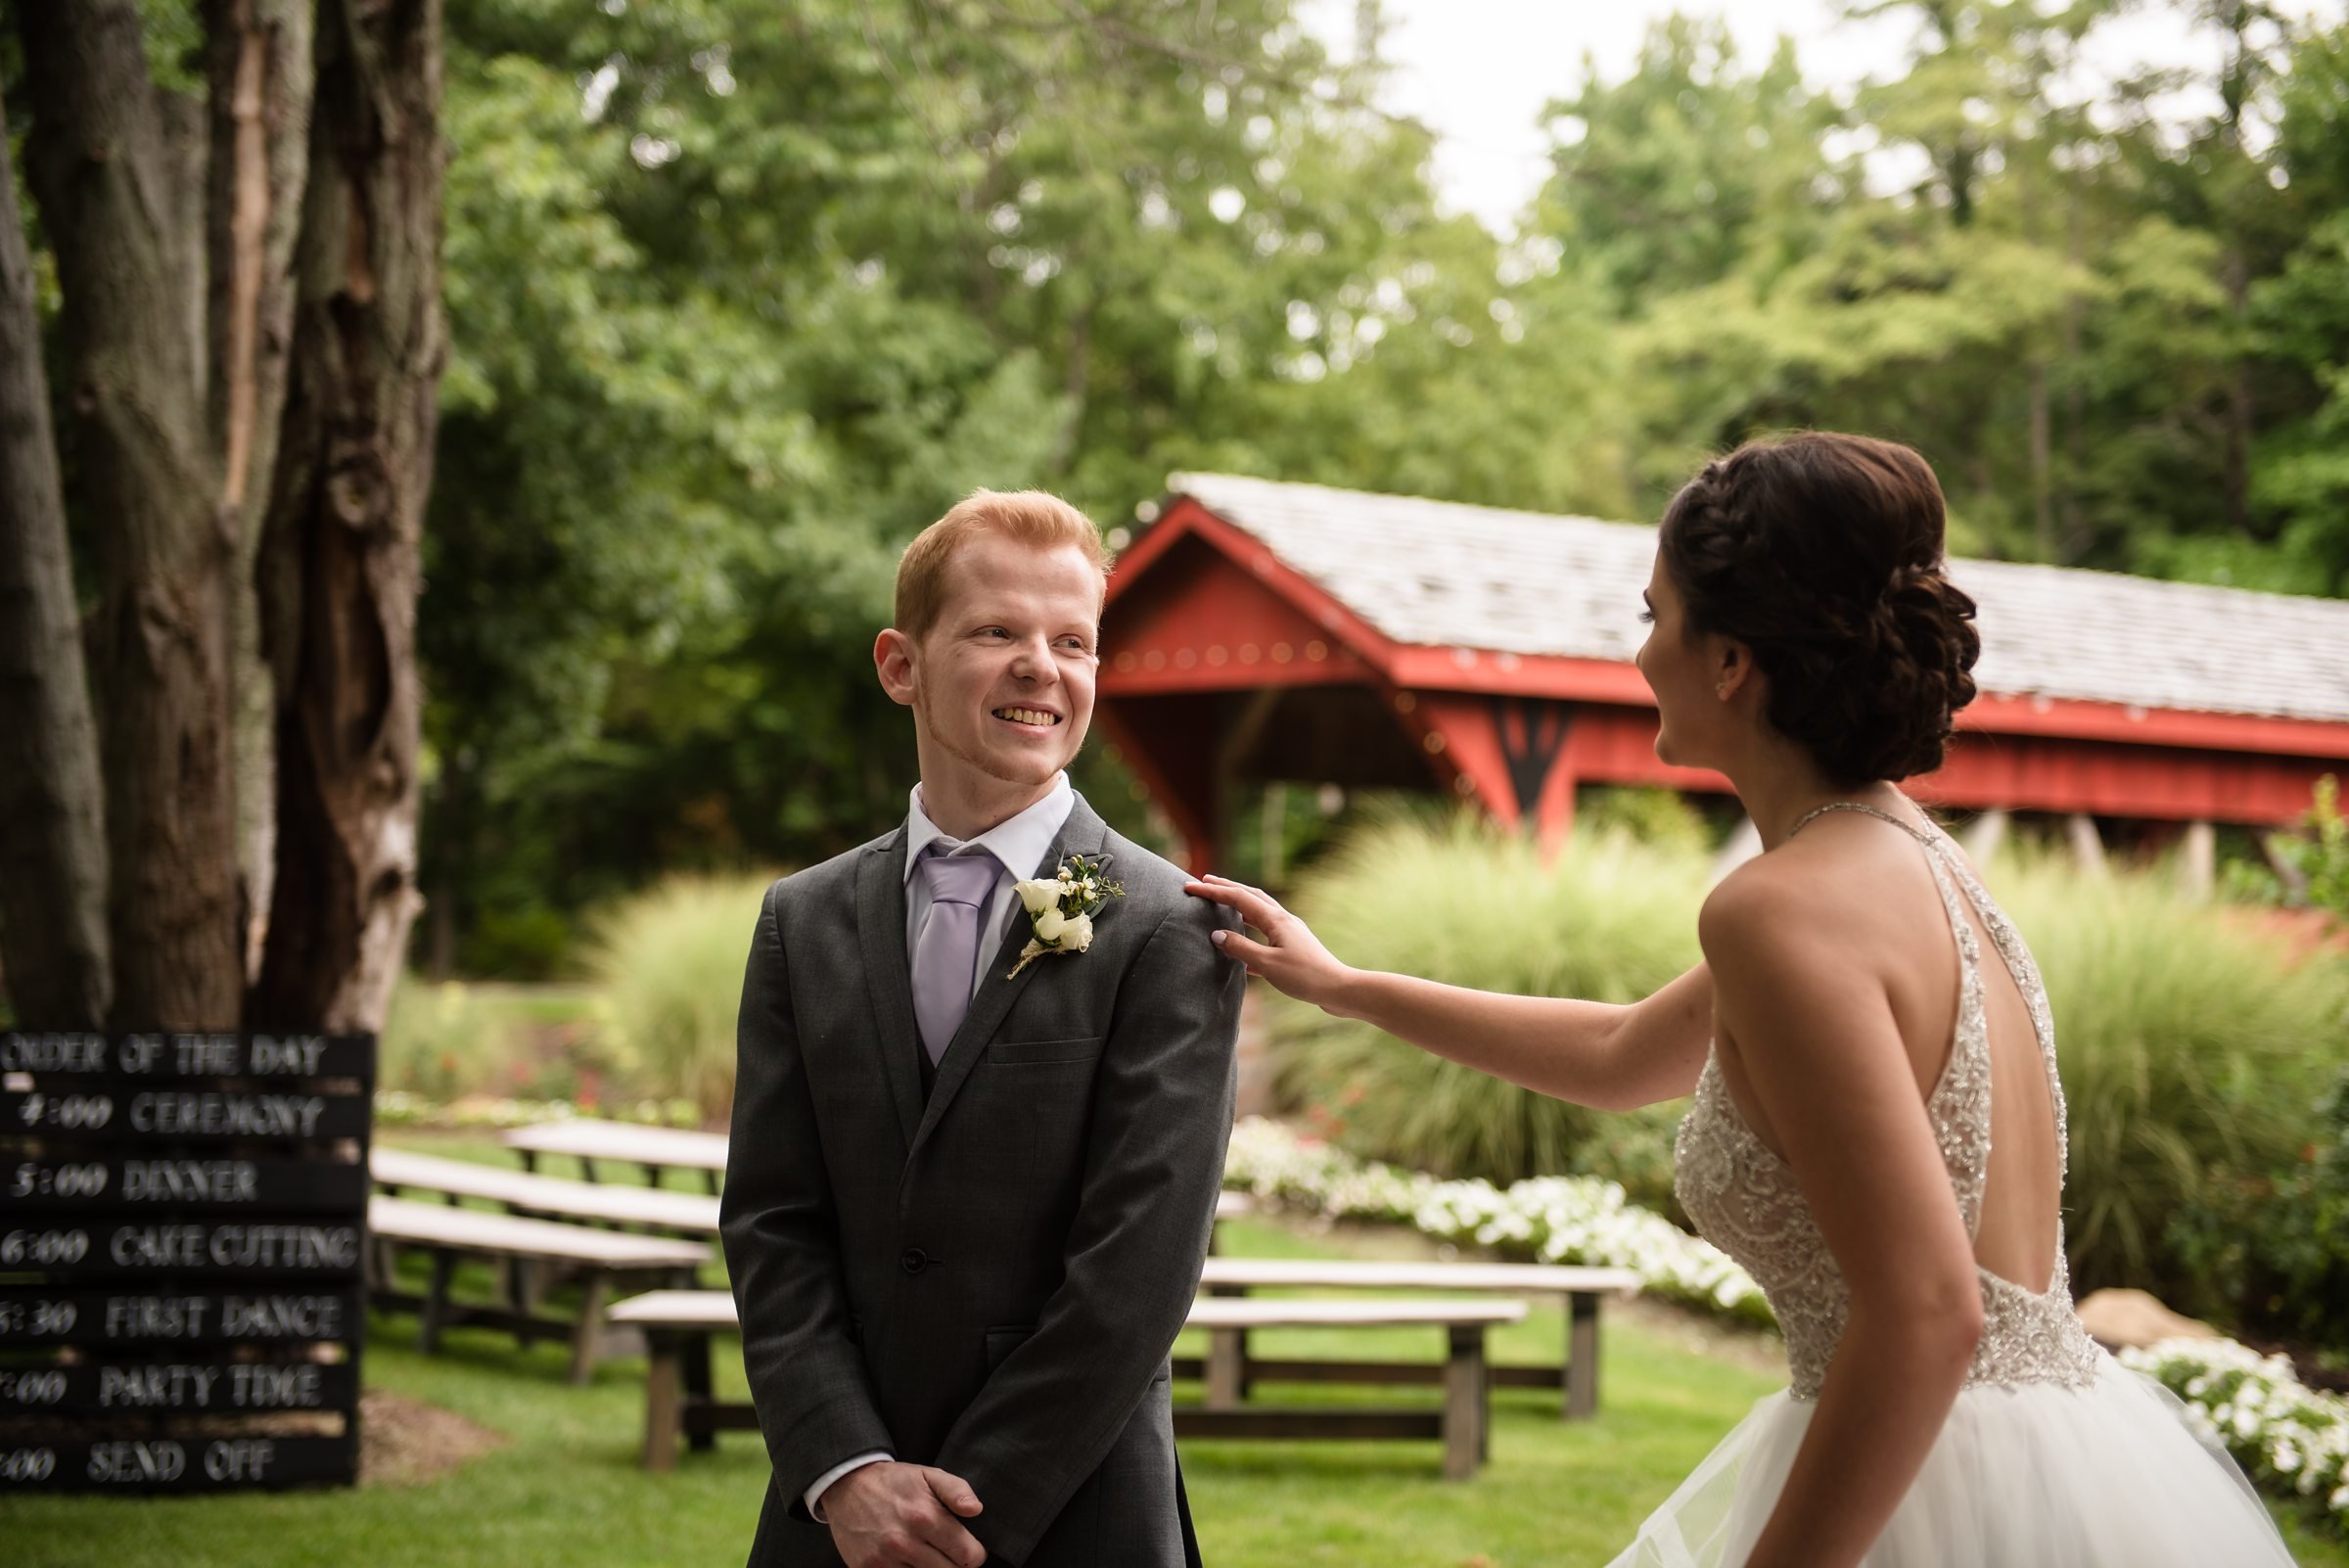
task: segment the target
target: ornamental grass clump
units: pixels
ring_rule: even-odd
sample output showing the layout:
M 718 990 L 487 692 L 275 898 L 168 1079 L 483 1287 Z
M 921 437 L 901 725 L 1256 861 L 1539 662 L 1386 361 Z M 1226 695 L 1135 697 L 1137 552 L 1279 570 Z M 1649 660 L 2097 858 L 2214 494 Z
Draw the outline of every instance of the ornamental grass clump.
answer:
M 1402 971 L 1483 990 L 1628 1002 L 1639 999 L 1697 962 L 1696 913 L 1705 890 L 1707 862 L 1693 846 L 1658 847 L 1614 831 L 1581 833 L 1545 867 L 1530 840 L 1464 815 L 1437 825 L 1398 815 L 1370 824 L 1301 880 L 1289 901 L 1340 958 L 1361 967 Z M 1277 1000 L 1271 1017 L 1277 1089 L 1288 1104 L 1303 1108 L 1321 1131 L 1355 1154 L 1451 1176 L 1499 1181 L 1578 1170 L 1577 1155 L 1612 1125 L 1603 1114 L 1549 1099 L 1418 1050 L 1361 1023 Z
M 600 987 L 594 1015 L 605 1045 L 635 1091 L 648 1097 L 690 1099 L 708 1121 L 722 1117 L 730 1107 L 734 1077 L 737 1019 L 746 958 L 769 875 L 673 876 L 609 909 L 593 923 L 585 965 Z
M 2040 961 L 2050 997 L 2069 1113 L 2069 1174 L 2064 1197 L 2075 1287 L 2141 1285 L 2193 1311 L 2227 1311 L 2234 1281 L 2201 1277 L 2177 1236 L 2178 1218 L 2223 1210 L 2232 1193 L 2290 1166 L 2316 1128 L 2323 1087 L 2344 1056 L 2345 967 L 2336 955 L 2304 955 L 2278 942 L 2243 911 L 2183 898 L 2159 872 L 2120 870 L 2085 877 L 2067 860 L 2024 853 L 1991 867 L 1993 889 Z

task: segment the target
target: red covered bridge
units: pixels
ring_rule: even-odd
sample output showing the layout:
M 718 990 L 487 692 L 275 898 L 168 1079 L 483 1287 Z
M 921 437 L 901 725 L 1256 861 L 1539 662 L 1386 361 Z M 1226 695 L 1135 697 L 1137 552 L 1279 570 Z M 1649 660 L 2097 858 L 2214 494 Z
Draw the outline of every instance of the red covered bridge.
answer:
M 1440 789 L 1478 802 L 1503 824 L 1533 824 L 1546 847 L 1570 831 L 1577 784 L 1642 784 L 1726 792 L 1722 776 L 1657 761 L 1653 702 L 1631 658 L 1645 630 L 1635 620 L 1654 552 L 1654 529 L 1224 476 L 1176 474 L 1153 523 L 1119 559 L 1109 588 L 1098 714 L 1111 739 L 1182 837 L 1194 868 L 1215 863 L 1234 784 L 1274 780 Z M 2064 813 L 2083 831 L 2098 816 L 2182 829 L 2206 862 L 2213 823 L 2281 824 L 2306 811 L 2318 777 L 2349 768 L 2349 604 L 2074 570 L 1960 559 L 1952 576 L 1981 603 L 1980 697 L 1964 714 L 1946 766 L 1909 786 L 1934 805 L 1980 810 Z

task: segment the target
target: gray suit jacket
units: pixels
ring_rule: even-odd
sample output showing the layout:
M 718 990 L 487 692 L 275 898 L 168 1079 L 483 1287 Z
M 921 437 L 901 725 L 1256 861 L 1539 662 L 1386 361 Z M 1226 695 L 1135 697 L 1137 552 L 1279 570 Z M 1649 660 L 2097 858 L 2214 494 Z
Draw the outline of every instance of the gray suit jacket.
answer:
M 1017 915 L 925 1097 L 905 947 L 904 829 L 773 885 L 756 926 L 740 1011 L 737 1083 L 720 1232 L 742 1321 L 745 1363 L 773 1470 L 750 1562 L 757 1568 L 838 1563 L 827 1529 L 808 1518 L 799 1494 L 835 1463 L 876 1448 L 967 1479 L 985 1509 L 969 1526 L 996 1559 L 1030 1568 L 1179 1568 L 1188 1533 L 1172 1435 L 1166 1361 L 1201 1274 L 1230 1123 L 1242 968 L 1221 959 L 1207 933 L 1234 922 L 1221 907 L 1184 896 L 1178 869 L 1111 831 L 1080 797 L 1044 863 L 1020 873 L 1046 876 L 1072 852 L 1104 855 L 1127 893 L 1097 913 L 1089 951 L 1041 958 L 1007 980 L 1030 924 Z

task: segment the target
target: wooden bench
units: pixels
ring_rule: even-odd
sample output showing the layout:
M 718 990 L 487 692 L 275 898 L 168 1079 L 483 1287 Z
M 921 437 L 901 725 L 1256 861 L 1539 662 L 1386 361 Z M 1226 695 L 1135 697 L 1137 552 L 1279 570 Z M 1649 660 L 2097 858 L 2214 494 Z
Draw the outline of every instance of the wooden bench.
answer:
M 1522 1301 L 1407 1299 L 1309 1300 L 1267 1298 L 1206 1298 L 1195 1302 L 1186 1325 L 1209 1330 L 1205 1406 L 1176 1407 L 1174 1428 L 1178 1438 L 1332 1439 L 1439 1439 L 1444 1445 L 1443 1475 L 1449 1480 L 1470 1479 L 1488 1454 L 1490 1427 L 1489 1379 L 1485 1341 L 1489 1327 L 1521 1321 L 1529 1311 Z M 1440 1409 L 1376 1409 L 1357 1407 L 1267 1407 L 1245 1405 L 1244 1341 L 1249 1330 L 1284 1327 L 1386 1327 L 1430 1325 L 1446 1331 L 1447 1354 L 1442 1365 L 1424 1368 L 1440 1377 L 1446 1394 Z
M 1522 1321 L 1528 1311 L 1523 1301 L 1401 1299 L 1335 1301 L 1208 1298 L 1194 1302 L 1186 1326 L 1205 1328 L 1211 1336 L 1205 1407 L 1178 1407 L 1173 1414 L 1177 1437 L 1301 1439 L 1431 1439 L 1443 1442 L 1446 1479 L 1473 1476 L 1488 1452 L 1490 1423 L 1485 1333 L 1494 1325 Z M 1447 1331 L 1447 1359 L 1435 1371 L 1446 1389 L 1440 1408 L 1267 1408 L 1243 1404 L 1241 1337 L 1250 1329 L 1296 1326 L 1334 1327 L 1433 1326 Z M 735 1302 L 727 1292 L 669 1289 L 620 1301 L 609 1310 L 610 1322 L 642 1331 L 649 1356 L 643 1463 L 650 1470 L 673 1468 L 680 1434 L 694 1450 L 711 1448 L 719 1430 L 756 1429 L 755 1410 L 747 1404 L 721 1402 L 713 1393 L 711 1339 L 738 1328 Z
M 642 1342 L 634 1331 L 607 1337 L 606 1307 L 617 1287 L 690 1286 L 710 1253 L 704 1242 L 619 1233 L 606 1229 L 375 1195 L 369 1202 L 369 1300 L 380 1309 L 417 1312 L 420 1319 L 420 1347 L 428 1354 L 437 1351 L 442 1329 L 456 1323 L 481 1323 L 510 1332 L 525 1346 L 534 1338 L 568 1338 L 572 1345 L 570 1381 L 585 1383 L 599 1356 L 634 1354 Z M 495 1307 L 455 1302 L 449 1296 L 456 1262 L 467 1255 L 506 1267 L 507 1302 Z M 539 1278 L 537 1268 L 514 1269 L 516 1264 L 559 1268 L 581 1277 L 583 1296 L 577 1318 L 565 1319 L 540 1313 L 531 1282 Z M 429 1284 L 422 1296 L 396 1288 L 389 1253 L 401 1245 L 426 1250 L 433 1259 Z
M 572 1180 L 380 1146 L 370 1149 L 369 1161 L 373 1182 L 390 1192 L 420 1191 L 440 1195 L 451 1204 L 464 1197 L 501 1203 L 512 1214 L 677 1233 L 701 1239 L 717 1235 L 719 1204 L 715 1197 L 650 1187 Z
M 564 1154 L 578 1160 L 586 1181 L 599 1180 L 599 1162 L 638 1166 L 652 1185 L 659 1186 L 668 1168 L 701 1171 L 709 1193 L 717 1194 L 727 1159 L 727 1134 L 590 1119 L 571 1119 L 516 1129 L 503 1134 L 503 1143 L 519 1152 L 528 1171 L 534 1173 L 539 1155 Z
M 640 1331 L 646 1343 L 648 1361 L 646 1420 L 642 1457 L 646 1469 L 663 1472 L 673 1468 L 680 1435 L 696 1451 L 712 1449 L 717 1430 L 757 1430 L 756 1408 L 748 1403 L 720 1401 L 714 1395 L 712 1342 L 715 1334 L 739 1329 L 736 1302 L 728 1291 L 666 1289 L 615 1302 L 608 1313 L 609 1321 Z
M 1209 1258 L 1201 1283 L 1212 1296 L 1243 1296 L 1252 1289 L 1416 1290 L 1559 1296 L 1566 1308 L 1566 1342 L 1560 1366 L 1495 1366 L 1491 1375 L 1496 1386 L 1562 1388 L 1561 1409 L 1566 1420 L 1593 1416 L 1598 1403 L 1598 1337 L 1600 1305 L 1605 1296 L 1635 1294 L 1639 1288 L 1638 1274 L 1627 1268 L 1502 1263 L 1436 1263 Z M 1238 1347 L 1238 1379 L 1243 1394 L 1254 1380 L 1415 1383 L 1437 1381 L 1444 1369 L 1424 1363 L 1258 1360 L 1250 1357 L 1244 1333 Z M 1199 1376 L 1205 1370 L 1195 1361 L 1177 1362 L 1178 1375 Z

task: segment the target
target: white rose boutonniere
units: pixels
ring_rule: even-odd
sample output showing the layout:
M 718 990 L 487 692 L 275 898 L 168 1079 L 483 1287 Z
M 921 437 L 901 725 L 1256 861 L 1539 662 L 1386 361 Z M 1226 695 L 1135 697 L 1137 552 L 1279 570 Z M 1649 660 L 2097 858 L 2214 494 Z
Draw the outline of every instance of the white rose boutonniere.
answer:
M 1016 978 L 1029 963 L 1047 953 L 1081 953 L 1088 948 L 1093 937 L 1093 915 L 1111 899 L 1125 895 L 1121 884 L 1106 880 L 1101 873 L 1105 860 L 1072 853 L 1062 864 L 1054 878 L 1018 881 L 1014 887 L 1031 920 L 1034 934 L 1006 978 Z

